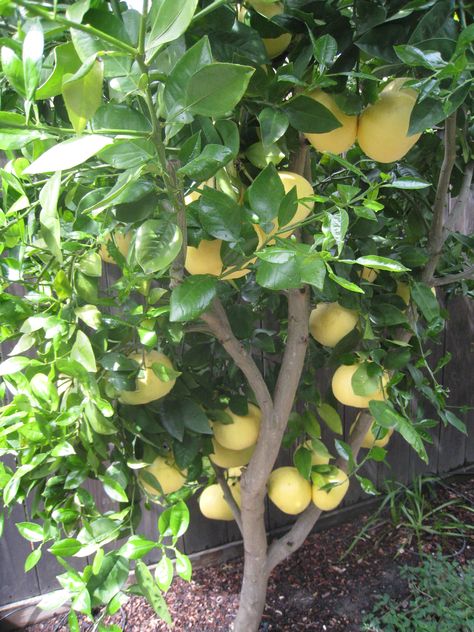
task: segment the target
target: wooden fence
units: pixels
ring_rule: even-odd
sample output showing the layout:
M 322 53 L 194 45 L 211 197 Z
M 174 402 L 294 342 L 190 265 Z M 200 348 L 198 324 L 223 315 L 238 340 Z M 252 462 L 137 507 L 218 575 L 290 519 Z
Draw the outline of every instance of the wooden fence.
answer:
M 468 410 L 463 417 L 470 431 L 467 437 L 451 427 L 438 426 L 433 432 L 433 445 L 428 447 L 430 459 L 429 466 L 424 464 L 398 434 L 394 435 L 389 444 L 387 464 L 371 463 L 364 466 L 363 474 L 380 487 L 385 479 L 392 478 L 404 482 L 410 481 L 415 475 L 426 472 L 443 474 L 474 463 L 474 410 Z M 441 382 L 450 390 L 450 404 L 474 406 L 474 302 L 458 296 L 450 299 L 447 305 L 450 316 L 440 341 L 432 355 L 439 357 L 448 349 L 452 354 L 452 360 L 442 371 Z M 25 519 L 22 506 L 16 506 L 6 524 L 4 536 L 0 541 L 0 607 L 57 589 L 56 575 L 61 571 L 53 557 L 46 555 L 34 570 L 27 574 L 23 573 L 23 563 L 29 552 L 29 543 L 20 537 L 14 523 Z M 226 545 L 240 539 L 239 531 L 233 523 L 216 522 L 205 519 L 199 512 L 196 500 L 192 499 L 190 503 L 192 518 L 189 530 L 182 538 L 181 547 L 188 554 Z M 268 532 L 283 528 L 292 520 L 269 503 L 266 518 Z M 145 511 L 140 533 L 151 538 L 156 537 L 156 526 L 158 511 Z M 343 505 L 357 508 L 367 497 L 354 481 Z M 354 409 L 342 409 L 346 439 L 355 413 Z M 106 509 L 110 502 L 99 486 L 92 483 L 92 488 L 102 507 Z M 277 464 L 287 464 L 291 461 L 289 451 L 282 451 Z M 151 556 L 150 563 L 158 561 Z M 0 630 L 2 616 L 0 611 Z

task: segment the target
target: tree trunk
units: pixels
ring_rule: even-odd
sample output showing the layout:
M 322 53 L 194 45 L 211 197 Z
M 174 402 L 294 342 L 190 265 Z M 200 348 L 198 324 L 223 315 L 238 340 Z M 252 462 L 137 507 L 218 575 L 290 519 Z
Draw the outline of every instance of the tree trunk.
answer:
M 255 557 L 252 552 L 245 551 L 244 566 L 244 572 L 239 604 L 239 608 L 233 626 L 234 632 L 257 632 L 263 613 L 265 605 L 268 580 L 268 576 L 266 570 L 266 552 L 261 556 Z

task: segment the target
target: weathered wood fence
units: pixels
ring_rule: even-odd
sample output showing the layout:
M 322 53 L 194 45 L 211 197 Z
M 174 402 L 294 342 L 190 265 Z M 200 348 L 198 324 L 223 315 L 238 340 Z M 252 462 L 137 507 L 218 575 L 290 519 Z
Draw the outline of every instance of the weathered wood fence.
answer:
M 425 472 L 430 472 L 442 474 L 474 463 L 474 409 L 467 411 L 463 417 L 469 429 L 467 437 L 451 427 L 438 426 L 433 432 L 433 445 L 428 448 L 430 459 L 429 465 L 424 464 L 397 433 L 389 443 L 388 464 L 372 463 L 367 464 L 363 473 L 380 487 L 385 479 L 390 478 L 408 483 L 415 475 Z M 452 353 L 452 361 L 442 370 L 441 383 L 450 390 L 450 405 L 468 405 L 474 407 L 474 302 L 459 296 L 450 298 L 446 306 L 450 316 L 445 330 L 432 355 L 440 357 L 447 349 Z M 23 573 L 23 563 L 29 552 L 29 544 L 19 534 L 14 523 L 25 519 L 22 506 L 16 506 L 7 522 L 4 535 L 0 542 L 0 607 L 57 589 L 56 575 L 60 572 L 60 568 L 52 557 L 45 556 L 34 570 L 27 574 Z M 237 527 L 232 523 L 215 522 L 205 519 L 199 512 L 196 500 L 192 499 L 190 503 L 192 516 L 191 525 L 181 542 L 182 549 L 188 554 L 226 545 L 241 539 Z M 269 532 L 283 528 L 291 522 L 290 517 L 282 513 L 269 503 L 267 510 L 267 527 Z M 140 532 L 151 538 L 156 536 L 157 510 L 145 512 Z M 343 505 L 357 508 L 367 497 L 354 481 Z M 355 413 L 355 409 L 342 409 L 346 439 Z M 104 494 L 100 487 L 92 484 L 101 506 L 105 509 L 109 507 L 111 502 Z M 279 464 L 287 464 L 291 461 L 289 451 L 283 451 L 279 458 Z M 151 556 L 150 563 L 157 561 Z

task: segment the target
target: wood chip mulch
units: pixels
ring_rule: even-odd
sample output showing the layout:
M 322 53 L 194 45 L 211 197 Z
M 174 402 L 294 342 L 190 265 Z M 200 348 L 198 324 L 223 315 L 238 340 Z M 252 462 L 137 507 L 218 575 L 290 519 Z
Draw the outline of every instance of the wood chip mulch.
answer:
M 304 546 L 273 572 L 269 583 L 266 606 L 259 632 L 360 632 L 362 619 L 380 595 L 386 593 L 395 599 L 403 599 L 407 592 L 406 584 L 399 576 L 399 565 L 419 563 L 418 545 L 408 531 L 385 525 L 372 530 L 364 541 L 360 541 L 348 556 L 341 558 L 368 517 L 360 517 L 353 521 L 310 536 Z M 211 566 L 194 571 L 191 583 L 176 579 L 166 597 L 174 622 L 174 632 L 229 632 L 237 607 L 243 565 L 240 559 L 218 566 Z M 142 598 L 132 597 L 118 614 L 107 619 L 106 623 L 116 623 L 126 632 L 168 632 L 169 628 L 160 621 Z M 454 556 L 462 563 L 474 558 L 474 541 L 467 534 L 465 538 L 444 540 L 432 536 L 424 538 L 422 547 L 425 554 L 435 553 L 441 546 L 444 554 Z M 440 493 L 440 502 L 450 497 L 461 495 L 472 506 L 474 502 L 474 481 L 463 479 Z M 64 615 L 27 628 L 27 632 L 68 632 Z M 472 514 L 456 508 L 457 517 L 468 524 L 472 524 Z M 92 624 L 83 620 L 80 632 L 92 632 Z

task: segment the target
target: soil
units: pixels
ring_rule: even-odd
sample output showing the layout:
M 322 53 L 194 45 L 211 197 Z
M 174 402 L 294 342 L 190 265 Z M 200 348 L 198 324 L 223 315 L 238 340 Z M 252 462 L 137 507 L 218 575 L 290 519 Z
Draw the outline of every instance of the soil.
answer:
M 419 563 L 419 553 L 432 554 L 441 549 L 445 555 L 453 556 L 461 563 L 474 558 L 474 538 L 465 531 L 464 537 L 447 539 L 433 535 L 424 535 L 419 545 L 412 531 L 404 527 L 394 527 L 387 519 L 371 527 L 348 555 L 342 557 L 369 518 L 365 516 L 356 520 L 310 536 L 304 546 L 273 572 L 269 583 L 266 607 L 259 632 L 360 632 L 364 614 L 370 611 L 377 598 L 385 593 L 402 603 L 408 588 L 399 575 L 399 566 Z M 211 566 L 194 571 L 191 583 L 176 579 L 166 597 L 175 625 L 174 632 L 229 632 L 238 604 L 238 596 L 242 573 L 241 559 L 219 566 Z M 170 629 L 160 621 L 142 598 L 132 597 L 118 614 L 107 619 L 106 623 L 116 623 L 126 632 L 166 632 Z M 464 479 L 437 491 L 437 504 L 455 498 L 474 508 L 474 480 Z M 67 632 L 66 617 L 60 616 L 45 622 L 28 627 L 26 632 Z M 460 506 L 450 510 L 466 525 L 473 525 L 473 514 Z M 82 621 L 81 632 L 92 632 L 91 622 Z

